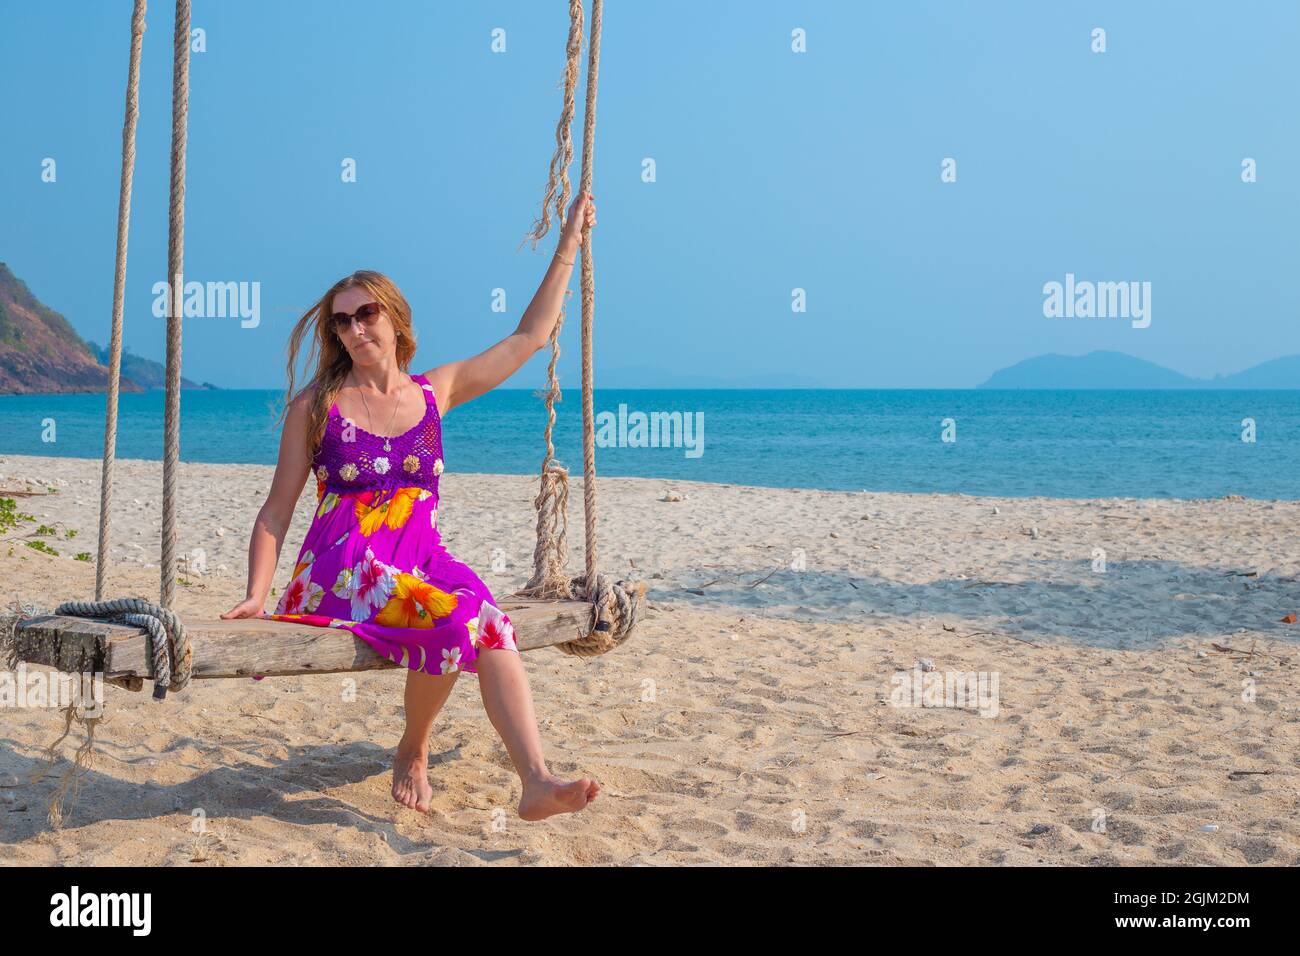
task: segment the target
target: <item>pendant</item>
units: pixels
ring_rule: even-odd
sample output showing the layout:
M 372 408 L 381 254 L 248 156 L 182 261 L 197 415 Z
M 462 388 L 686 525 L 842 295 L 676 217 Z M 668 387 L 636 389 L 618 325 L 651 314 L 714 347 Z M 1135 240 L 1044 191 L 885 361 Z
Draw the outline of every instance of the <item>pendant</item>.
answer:
M 391 446 L 390 441 L 386 440 L 383 446 L 385 452 L 391 451 Z

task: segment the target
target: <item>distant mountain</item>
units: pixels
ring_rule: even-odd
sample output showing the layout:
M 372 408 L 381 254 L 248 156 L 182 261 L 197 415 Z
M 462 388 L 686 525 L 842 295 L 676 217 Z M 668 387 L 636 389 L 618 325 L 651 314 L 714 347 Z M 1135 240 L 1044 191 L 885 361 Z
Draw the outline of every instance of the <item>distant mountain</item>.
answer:
M 994 373 L 980 388 L 997 389 L 1195 389 L 1300 389 L 1300 356 L 1289 356 L 1269 361 L 1234 374 L 1207 379 L 1194 378 L 1156 364 L 1118 352 L 1098 350 L 1078 357 L 1050 354 L 1028 359 Z
M 1300 356 L 1293 355 L 1279 358 L 1260 364 L 1222 379 L 1216 379 L 1213 384 L 1217 387 L 1263 389 L 1289 389 L 1300 388 Z
M 41 303 L 22 280 L 15 276 L 5 263 L 0 262 L 0 394 L 40 394 L 108 391 L 107 351 L 82 339 L 65 317 Z M 123 351 L 120 383 L 121 392 L 137 392 L 163 386 L 165 370 L 161 364 Z M 182 377 L 182 388 L 216 388 L 208 383 L 197 384 Z
M 147 389 L 160 389 L 165 387 L 165 366 L 161 363 L 130 353 L 129 348 L 124 345 L 121 360 L 121 378 L 128 378 Z M 108 347 L 101 347 L 87 339 L 87 344 L 100 362 L 107 368 L 110 358 Z M 181 389 L 217 389 L 217 386 L 207 382 L 196 383 L 181 375 Z

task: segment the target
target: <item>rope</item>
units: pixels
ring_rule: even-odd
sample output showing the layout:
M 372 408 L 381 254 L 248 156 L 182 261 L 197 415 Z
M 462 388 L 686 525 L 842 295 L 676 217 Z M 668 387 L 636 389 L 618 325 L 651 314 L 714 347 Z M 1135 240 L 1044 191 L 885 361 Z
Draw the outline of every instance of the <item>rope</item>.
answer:
M 543 466 L 540 490 L 533 503 L 537 512 L 537 540 L 534 553 L 534 574 L 524 589 L 524 594 L 547 599 L 572 599 L 572 594 L 565 569 L 565 555 L 567 551 L 567 527 L 568 471 L 550 458 L 550 463 Z M 554 413 L 548 401 L 549 422 L 546 429 L 548 449 L 553 450 L 550 439 L 551 427 L 554 421 Z
M 539 492 L 534 501 L 537 517 L 533 575 L 520 593 L 544 599 L 569 599 L 573 597 L 565 567 L 567 555 L 567 524 L 568 470 L 561 466 L 555 456 L 553 429 L 556 418 L 554 406 L 562 398 L 556 369 L 560 353 L 559 336 L 566 315 L 563 305 L 549 339 L 548 387 L 545 396 L 547 420 L 544 431 L 546 449 L 541 468 Z M 550 161 L 547 186 L 542 203 L 542 214 L 529 233 L 534 245 L 546 234 L 550 225 L 550 205 L 554 203 L 556 216 L 562 230 L 571 190 L 568 171 L 573 152 L 571 126 L 575 108 L 574 94 L 578 78 L 584 16 L 582 0 L 570 0 L 570 28 L 566 45 L 563 108 L 556 129 L 556 147 Z
M 576 576 L 569 582 L 575 598 L 591 601 L 593 608 L 592 623 L 587 633 L 580 637 L 555 646 L 564 653 L 581 657 L 594 657 L 610 651 L 630 638 L 643 609 L 646 584 L 642 582 L 611 581 L 605 574 L 597 573 L 594 590 L 589 590 L 586 576 Z
M 81 617 L 134 625 L 146 629 L 150 637 L 152 673 L 155 683 L 153 696 L 157 700 L 164 699 L 168 690 L 183 690 L 192 678 L 192 649 L 183 623 L 175 612 L 140 598 L 126 597 L 102 601 L 69 601 L 58 605 L 53 614 Z
M 597 592 L 595 447 L 594 430 L 592 344 L 594 317 L 594 268 L 590 230 L 585 221 L 581 254 L 581 290 L 582 308 L 581 329 L 582 395 L 584 434 L 584 487 L 585 551 L 588 595 Z M 592 189 L 596 101 L 602 19 L 602 0 L 592 0 L 589 52 L 580 191 L 584 194 L 590 193 Z
M 173 99 L 168 257 L 168 278 L 171 283 L 167 320 L 163 482 L 163 506 L 160 569 L 160 605 L 169 609 L 174 603 L 176 587 L 177 495 L 180 412 L 180 391 L 184 233 L 185 166 L 187 139 L 188 88 L 190 29 L 190 0 L 176 0 L 173 58 Z
M 554 403 L 560 400 L 557 366 L 563 308 L 550 337 L 551 358 L 548 367 L 546 442 L 539 492 L 534 502 L 537 513 L 537 541 L 534 553 L 534 572 L 522 594 L 549 599 L 578 598 L 593 603 L 592 625 L 587 635 L 557 646 L 566 653 L 586 657 L 605 653 L 628 639 L 639 618 L 646 585 L 612 581 L 598 572 L 593 383 L 594 267 L 590 229 L 585 224 L 581 249 L 581 339 L 585 545 L 585 576 L 570 578 L 566 574 L 568 473 L 555 459 L 552 435 L 555 418 Z M 570 190 L 567 170 L 572 158 L 572 123 L 584 17 L 582 0 L 570 0 L 570 28 L 566 50 L 564 101 L 540 219 L 530 234 L 536 244 L 549 227 L 552 200 L 562 229 Z M 580 192 L 591 193 L 603 0 L 592 0 Z
M 139 103 L 138 99 L 140 66 L 147 0 L 135 0 L 131 23 L 131 39 L 122 141 L 122 157 L 119 192 L 114 290 L 102 468 L 95 590 L 96 603 L 100 602 L 104 590 L 111 534 L 110 519 L 113 486 L 120 377 L 126 270 Z M 46 749 L 47 764 L 52 768 L 57 758 L 56 748 L 69 735 L 73 721 L 77 719 L 86 729 L 86 738 L 76 751 L 73 762 L 63 775 L 51 796 L 48 808 L 48 820 L 56 829 L 61 825 L 63 804 L 70 791 L 74 794 L 80 783 L 79 771 L 91 764 L 95 728 L 102 718 L 79 716 L 71 703 L 64 711 L 65 724 L 63 734 Z M 8 656 L 13 667 L 15 630 L 18 622 L 17 618 L 0 628 L 0 656 Z M 180 638 L 185 648 L 183 678 L 188 683 L 190 654 L 181 627 Z M 22 617 L 35 617 L 36 607 L 17 605 Z M 37 767 L 30 776 L 29 783 L 43 775 L 43 770 Z M 160 698 L 166 691 L 166 685 L 155 689 L 155 697 Z
M 139 73 L 147 0 L 135 0 L 131 29 L 131 41 L 123 132 L 115 276 L 102 475 L 98 548 L 96 570 L 95 599 L 102 599 L 106 573 L 110 535 L 110 507 L 112 499 L 120 374 L 125 280 L 135 152 L 136 130 L 139 112 L 138 103 Z

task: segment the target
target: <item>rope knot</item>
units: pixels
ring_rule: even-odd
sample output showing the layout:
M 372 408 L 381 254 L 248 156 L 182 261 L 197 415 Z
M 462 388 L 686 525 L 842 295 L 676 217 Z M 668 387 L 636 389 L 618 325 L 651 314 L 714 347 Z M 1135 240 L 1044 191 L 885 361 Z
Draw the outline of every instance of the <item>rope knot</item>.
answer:
M 184 625 L 178 616 L 171 610 L 138 597 L 123 597 L 99 601 L 71 601 L 60 604 L 53 613 L 58 614 L 132 625 L 145 629 L 149 634 L 151 650 L 152 673 L 155 683 L 153 697 L 157 700 L 164 699 L 168 690 L 182 691 L 191 680 L 193 652 Z
M 592 605 L 592 623 L 587 635 L 555 646 L 566 654 L 582 657 L 599 656 L 619 646 L 631 636 L 644 608 L 647 586 L 645 582 L 612 581 L 605 573 L 597 573 L 594 591 L 589 590 L 586 576 L 575 576 L 568 583 L 574 598 L 590 601 Z

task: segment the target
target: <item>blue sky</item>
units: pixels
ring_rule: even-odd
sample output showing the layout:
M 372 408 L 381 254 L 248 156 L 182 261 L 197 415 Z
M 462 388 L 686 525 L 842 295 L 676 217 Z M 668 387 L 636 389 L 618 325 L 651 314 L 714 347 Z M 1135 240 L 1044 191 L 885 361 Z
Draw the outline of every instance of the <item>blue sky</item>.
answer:
M 1299 351 L 1300 170 L 1300 5 L 1288 0 L 1231 3 L 1133 2 L 626 2 L 610 0 L 605 13 L 595 179 L 598 385 L 675 385 L 687 379 L 855 387 L 968 387 L 1033 354 L 1116 349 L 1203 377 Z M 194 0 L 194 25 L 206 31 L 207 52 L 192 55 L 186 279 L 261 283 L 261 325 L 247 330 L 235 319 L 188 319 L 182 373 L 229 387 L 283 387 L 285 338 L 296 319 L 336 278 L 358 267 L 387 271 L 412 301 L 420 344 L 415 371 L 475 352 L 510 332 L 539 281 L 554 243 L 517 248 L 538 211 L 558 115 L 568 5 L 561 2 L 285 2 Z M 85 336 L 104 344 L 110 328 L 119 155 L 131 1 L 47 2 L 0 8 L 0 55 L 7 143 L 0 151 L 0 258 Z M 172 4 L 154 0 L 145 37 L 125 338 L 133 352 L 162 360 L 164 323 L 151 315 L 152 286 L 165 272 Z M 1152 322 L 1044 318 L 1042 285 L 1069 272 L 1084 280 L 1152 282 Z M 576 368 L 577 276 L 562 368 Z M 509 384 L 535 388 L 545 376 L 541 354 Z M 358 183 L 340 182 L 341 158 L 357 158 Z M 957 182 L 939 182 L 944 158 L 957 159 Z M 791 53 L 792 29 L 806 29 L 807 53 Z M 43 158 L 56 158 L 58 182 L 41 182 Z M 1244 157 L 1257 160 L 1258 182 L 1240 181 Z M 491 31 L 505 29 L 507 53 L 491 53 Z M 791 312 L 793 288 L 806 289 L 807 312 Z M 1106 53 L 1091 52 L 1093 28 L 1106 29 Z M 490 310 L 496 287 L 507 292 L 507 314 Z M 656 161 L 657 182 L 641 181 L 643 158 Z

